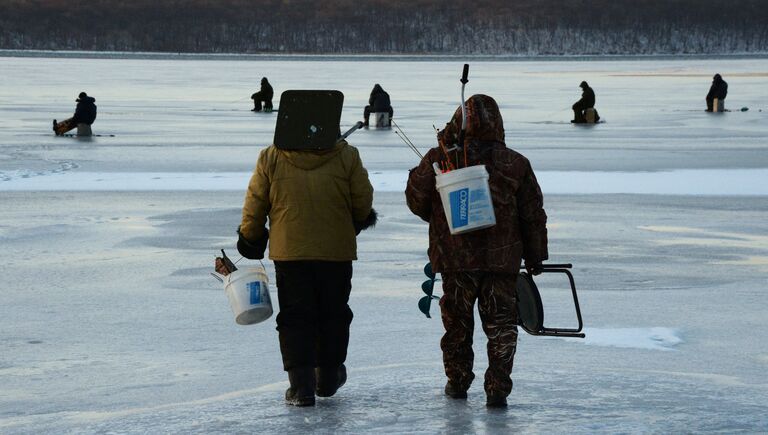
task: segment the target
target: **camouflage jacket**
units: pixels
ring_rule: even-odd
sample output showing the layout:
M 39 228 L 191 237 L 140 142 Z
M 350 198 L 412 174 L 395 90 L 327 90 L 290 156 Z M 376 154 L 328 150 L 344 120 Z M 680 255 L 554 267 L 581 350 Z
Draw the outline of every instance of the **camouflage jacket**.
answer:
M 486 271 L 517 274 L 522 259 L 529 263 L 535 263 L 548 259 L 546 221 L 547 217 L 543 207 L 543 196 L 529 161 L 522 155 L 506 147 L 501 117 L 495 102 L 489 96 L 475 95 L 467 101 L 467 127 L 466 132 L 467 166 L 484 164 L 489 174 L 489 185 L 497 222 L 495 226 L 458 235 L 451 235 L 439 194 L 436 189 L 433 162 L 441 163 L 447 160 L 440 148 L 434 148 L 429 151 L 418 166 L 410 171 L 407 187 L 405 193 L 408 206 L 412 212 L 429 223 L 429 257 L 435 272 L 468 271 Z M 447 144 L 455 143 L 461 124 L 461 111 L 459 107 L 451 121 L 439 135 L 439 139 Z M 463 167 L 463 154 L 458 159 Z

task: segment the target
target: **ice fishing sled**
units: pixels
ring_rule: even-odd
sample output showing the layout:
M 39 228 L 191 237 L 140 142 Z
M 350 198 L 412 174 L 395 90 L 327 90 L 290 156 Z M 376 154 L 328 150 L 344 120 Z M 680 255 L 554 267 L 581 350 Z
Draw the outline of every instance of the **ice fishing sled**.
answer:
M 519 325 L 528 333 L 532 335 L 568 337 L 584 338 L 585 334 L 581 332 L 583 328 L 583 323 L 574 280 L 572 275 L 568 269 L 572 268 L 572 264 L 549 264 L 543 266 L 542 273 L 558 273 L 566 275 L 569 281 L 571 291 L 578 324 L 578 328 L 552 328 L 544 326 L 544 308 L 539 290 L 532 276 L 525 272 L 520 272 L 517 282 Z

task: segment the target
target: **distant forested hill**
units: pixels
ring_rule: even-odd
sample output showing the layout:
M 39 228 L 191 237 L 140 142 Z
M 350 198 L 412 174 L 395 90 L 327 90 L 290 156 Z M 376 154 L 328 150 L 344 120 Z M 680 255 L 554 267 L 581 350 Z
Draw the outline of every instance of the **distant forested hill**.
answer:
M 21 49 L 151 51 L 204 53 L 244 53 L 423 54 L 551 55 L 570 54 L 718 54 L 768 52 L 768 0 L 370 0 L 0 0 L 0 49 Z

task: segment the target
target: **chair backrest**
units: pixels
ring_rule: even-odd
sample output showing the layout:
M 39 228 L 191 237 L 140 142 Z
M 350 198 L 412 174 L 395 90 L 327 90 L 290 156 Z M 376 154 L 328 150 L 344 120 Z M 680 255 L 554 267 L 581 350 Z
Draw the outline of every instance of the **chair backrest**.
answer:
M 544 317 L 542 300 L 538 289 L 531 276 L 527 272 L 523 272 L 518 276 L 517 283 L 518 311 L 519 324 L 527 333 L 536 335 L 541 334 L 543 330 Z
M 585 334 L 581 332 L 583 325 L 575 284 L 573 277 L 569 270 L 573 266 L 569 264 L 543 264 L 541 272 L 563 274 L 567 276 L 569 282 L 578 324 L 578 328 L 552 328 L 544 325 L 544 310 L 540 292 L 532 277 L 527 272 L 521 272 L 518 277 L 517 282 L 518 312 L 518 323 L 528 334 L 537 335 L 567 337 L 584 338 Z
M 280 101 L 273 143 L 278 149 L 295 150 L 319 150 L 332 148 L 338 140 L 340 135 L 340 121 L 344 96 L 339 90 L 289 90 L 282 93 Z

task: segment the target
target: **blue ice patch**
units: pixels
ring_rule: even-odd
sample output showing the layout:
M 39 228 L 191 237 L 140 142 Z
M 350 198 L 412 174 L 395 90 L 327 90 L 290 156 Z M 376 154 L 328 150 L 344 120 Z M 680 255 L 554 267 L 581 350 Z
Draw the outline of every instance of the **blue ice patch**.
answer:
M 259 304 L 262 302 L 261 291 L 261 281 L 251 282 L 247 283 L 247 287 L 250 295 L 250 304 L 253 305 Z
M 449 198 L 451 213 L 451 221 L 453 228 L 459 228 L 467 225 L 469 220 L 469 188 L 464 188 L 449 193 Z

